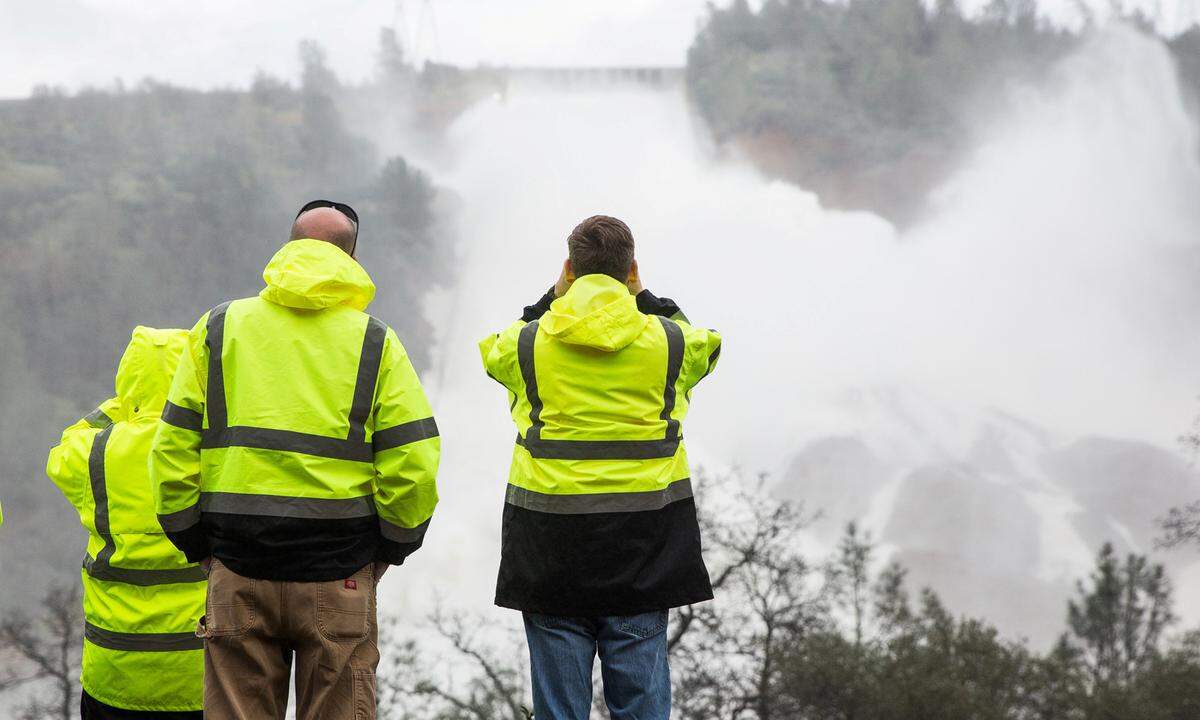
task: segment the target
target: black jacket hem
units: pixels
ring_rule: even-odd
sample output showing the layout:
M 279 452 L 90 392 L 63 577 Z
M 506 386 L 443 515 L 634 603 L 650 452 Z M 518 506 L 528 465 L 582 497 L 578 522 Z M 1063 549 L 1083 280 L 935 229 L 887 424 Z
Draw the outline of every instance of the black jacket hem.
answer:
M 204 512 L 201 521 L 212 554 L 234 572 L 248 578 L 281 581 L 314 582 L 345 579 L 376 560 L 381 540 L 377 516 L 342 519 L 308 519 Z
M 186 530 L 180 531 L 165 531 L 167 537 L 185 556 L 190 563 L 197 563 L 211 555 L 211 551 L 204 531 L 199 523 Z
M 496 606 L 521 612 L 562 617 L 602 617 L 635 615 L 693 605 L 713 600 L 714 596 L 711 590 L 707 592 L 699 592 L 672 597 L 633 603 L 593 605 L 589 604 L 561 604 L 529 602 L 516 598 L 497 595 L 494 601 Z
M 407 558 L 410 555 L 419 549 L 424 544 L 420 541 L 411 543 L 401 543 L 381 538 L 375 554 L 375 560 L 378 562 L 383 562 L 393 565 L 401 565 Z

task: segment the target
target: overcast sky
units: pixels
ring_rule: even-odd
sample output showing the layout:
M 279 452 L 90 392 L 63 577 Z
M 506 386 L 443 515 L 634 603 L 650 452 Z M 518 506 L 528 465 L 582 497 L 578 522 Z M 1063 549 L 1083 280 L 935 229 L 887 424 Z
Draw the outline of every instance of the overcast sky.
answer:
M 324 0 L 0 0 L 0 97 L 25 96 L 37 84 L 59 85 L 73 90 L 85 85 L 106 86 L 118 78 L 130 85 L 146 77 L 194 87 L 245 86 L 258 70 L 290 80 L 297 76 L 297 43 L 304 38 L 317 38 L 326 49 L 332 66 L 343 79 L 358 80 L 372 72 L 380 27 L 395 25 L 419 57 L 467 65 L 479 63 L 559 65 L 682 64 L 698 23 L 705 14 L 706 0 Z M 1125 0 L 1170 9 L 1162 14 L 1168 24 L 1176 26 L 1181 10 L 1192 16 L 1200 0 Z M 1042 0 L 1044 11 L 1053 16 L 1070 12 L 1074 0 Z M 1106 6 L 1109 0 L 1090 0 L 1092 5 Z M 965 5 L 978 5 L 986 0 L 966 0 Z
M 217 0 L 0 0 L 0 97 L 24 96 L 37 84 L 59 85 L 72 89 L 85 85 L 109 85 L 118 77 L 128 84 L 149 76 L 179 84 L 201 87 L 246 85 L 258 69 L 289 80 L 297 76 L 297 43 L 304 38 L 317 38 L 326 49 L 331 65 L 342 78 L 360 79 L 372 71 L 380 28 L 395 24 L 420 56 L 462 64 L 682 64 L 698 23 L 705 13 L 705 0 L 615 0 L 611 2 L 581 2 L 574 0 L 258 0 L 247 2 Z

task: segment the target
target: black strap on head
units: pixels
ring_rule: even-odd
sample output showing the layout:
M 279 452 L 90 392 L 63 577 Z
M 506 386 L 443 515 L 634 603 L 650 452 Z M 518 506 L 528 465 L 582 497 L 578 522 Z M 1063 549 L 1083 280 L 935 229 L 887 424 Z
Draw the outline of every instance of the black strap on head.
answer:
M 336 210 L 346 216 L 352 222 L 354 229 L 354 244 L 349 254 L 353 256 L 356 250 L 359 227 L 359 218 L 357 212 L 348 204 L 335 201 L 320 199 L 307 202 L 298 212 L 296 216 L 297 220 L 304 213 L 314 209 L 323 208 L 331 208 Z

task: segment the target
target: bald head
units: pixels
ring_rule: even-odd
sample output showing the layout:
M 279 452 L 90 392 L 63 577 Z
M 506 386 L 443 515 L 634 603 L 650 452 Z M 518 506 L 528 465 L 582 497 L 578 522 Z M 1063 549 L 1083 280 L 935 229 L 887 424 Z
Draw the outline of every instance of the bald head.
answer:
M 333 208 L 323 207 L 306 211 L 297 217 L 292 227 L 289 241 L 308 238 L 320 240 L 331 243 L 353 256 L 357 231 L 353 222 L 345 215 Z

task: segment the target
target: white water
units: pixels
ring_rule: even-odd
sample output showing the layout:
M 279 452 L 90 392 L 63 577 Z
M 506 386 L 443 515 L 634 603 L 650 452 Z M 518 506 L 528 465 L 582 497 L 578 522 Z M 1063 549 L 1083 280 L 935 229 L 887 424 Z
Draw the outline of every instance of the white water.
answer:
M 636 88 L 564 92 L 523 88 L 472 109 L 449 130 L 450 157 L 429 161 L 434 176 L 461 198 L 458 286 L 432 302 L 430 313 L 443 331 L 436 374 L 428 379 L 444 441 L 441 508 L 422 551 L 385 581 L 396 613 L 429 608 L 435 587 L 453 605 L 488 608 L 498 560 L 499 521 L 513 436 L 503 390 L 483 374 L 474 343 L 511 322 L 553 282 L 564 254 L 566 233 L 581 218 L 601 212 L 623 217 L 633 229 L 647 287 L 678 300 L 694 322 L 719 329 L 725 337 L 721 366 L 696 392 L 686 430 L 693 463 L 778 472 L 791 454 L 813 438 L 837 433 L 865 437 L 874 450 L 900 462 L 959 458 L 973 439 L 978 415 L 992 406 L 1040 424 L 1062 439 L 1105 433 L 1169 446 L 1191 423 L 1200 382 L 1200 353 L 1194 321 L 1200 302 L 1194 270 L 1200 218 L 1200 181 L 1194 125 L 1186 116 L 1168 55 L 1159 44 L 1118 28 L 1103 35 L 1062 66 L 1043 88 L 1022 91 L 1009 117 L 981 121 L 979 149 L 941 191 L 929 221 L 902 235 L 873 214 L 827 211 L 814 196 L 785 183 L 768 181 L 738 159 L 718 159 L 681 93 Z M 1038 487 L 1028 495 L 1048 498 L 1041 541 L 1059 541 L 1070 558 L 1043 558 L 1042 574 L 1087 562 L 1065 519 L 1053 520 L 1071 501 Z M 861 397 L 880 388 L 900 394 L 909 413 L 902 417 Z M 872 516 L 887 517 L 886 494 L 871 509 Z

